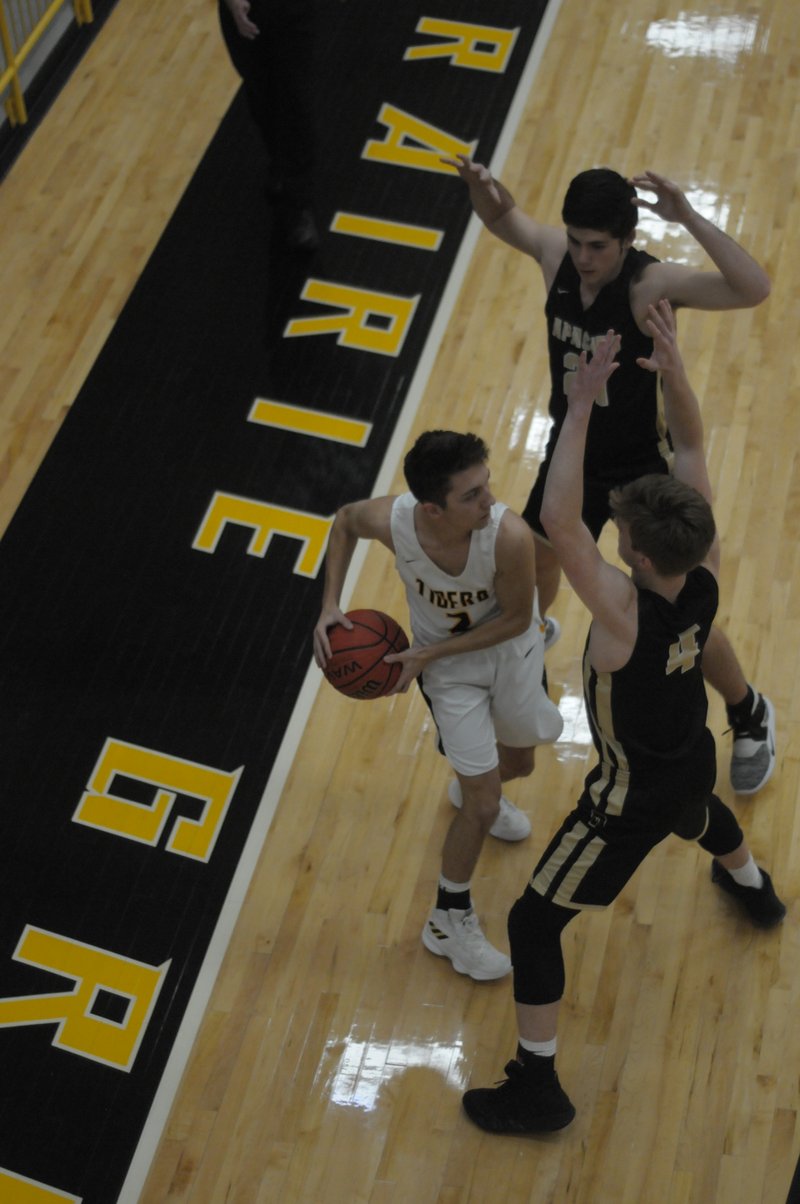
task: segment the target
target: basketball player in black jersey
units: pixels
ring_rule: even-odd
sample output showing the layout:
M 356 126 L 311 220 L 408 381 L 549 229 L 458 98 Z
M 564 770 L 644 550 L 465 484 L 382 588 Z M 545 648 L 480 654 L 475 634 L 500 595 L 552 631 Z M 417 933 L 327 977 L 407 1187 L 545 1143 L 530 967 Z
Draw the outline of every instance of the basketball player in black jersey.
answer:
M 494 235 L 537 260 L 547 289 L 546 312 L 551 375 L 550 412 L 553 424 L 544 461 L 523 514 L 537 537 L 537 589 L 542 617 L 556 597 L 560 573 L 559 562 L 542 526 L 539 513 L 552 454 L 566 411 L 566 384 L 575 371 L 581 351 L 591 351 L 609 328 L 621 335 L 620 362 L 589 422 L 584 477 L 584 520 L 596 540 L 609 517 L 609 491 L 648 472 L 667 473 L 671 465 L 671 449 L 655 376 L 640 369 L 637 360 L 651 354 L 652 341 L 646 326 L 648 307 L 665 296 L 674 306 L 718 310 L 757 306 L 771 289 L 766 273 L 737 243 L 695 211 L 677 185 L 650 171 L 630 181 L 609 169 L 594 169 L 575 176 L 566 194 L 562 213 L 565 229 L 541 224 L 519 209 L 510 193 L 485 167 L 463 156 L 450 161 L 468 186 L 474 210 Z M 773 704 L 749 685 L 726 635 L 715 627 L 704 652 L 703 671 L 708 682 L 724 697 L 734 735 L 730 774 L 735 791 L 752 795 L 767 782 L 775 766 L 775 720 Z M 633 246 L 638 206 L 648 208 L 667 221 L 680 222 L 708 254 L 717 270 L 705 271 L 658 260 Z M 546 619 L 546 644 L 554 642 L 558 628 L 553 619 Z M 655 193 L 655 202 L 637 196 L 636 187 Z
M 594 402 L 615 370 L 619 336 L 608 333 L 590 359 L 582 352 L 551 462 L 542 505 L 542 521 L 568 579 L 593 616 L 584 656 L 585 699 L 599 762 L 586 777 L 584 793 L 543 854 L 524 893 L 508 915 L 519 1037 L 518 1057 L 506 1066 L 507 1080 L 496 1088 L 469 1090 L 464 1097 L 465 1111 L 481 1128 L 496 1132 L 548 1131 L 566 1126 L 576 1113 L 554 1073 L 557 1015 L 565 981 L 560 933 L 582 908 L 603 908 L 612 902 L 650 850 L 671 833 L 697 842 L 712 855 L 712 878 L 763 928 L 779 923 L 786 914 L 767 873 L 756 866 L 733 812 L 713 793 L 716 769 L 713 737 L 706 726 L 707 703 L 700 661 L 717 610 L 719 545 L 711 509 L 700 412 L 678 354 L 672 310 L 665 300 L 650 309 L 647 322 L 654 339 L 654 354 L 639 361 L 645 369 L 661 372 L 674 449 L 674 475 L 649 474 L 611 493 L 611 506 L 619 531 L 619 553 L 631 575 L 604 561 L 582 516 L 584 451 Z

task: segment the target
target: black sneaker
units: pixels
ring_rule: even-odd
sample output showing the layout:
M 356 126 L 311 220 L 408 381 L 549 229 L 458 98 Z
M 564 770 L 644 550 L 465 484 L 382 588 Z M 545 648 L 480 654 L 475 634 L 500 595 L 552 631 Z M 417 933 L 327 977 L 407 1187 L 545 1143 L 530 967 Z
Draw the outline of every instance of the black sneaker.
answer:
M 482 1129 L 496 1133 L 535 1133 L 556 1131 L 568 1125 L 575 1117 L 575 1108 L 561 1087 L 556 1074 L 544 1081 L 534 1078 L 520 1062 L 512 1060 L 504 1067 L 508 1078 L 494 1088 L 473 1089 L 466 1092 L 462 1100 L 464 1109 L 471 1120 Z
M 731 874 L 713 858 L 711 870 L 712 881 L 737 900 L 742 906 L 754 924 L 763 928 L 770 928 L 780 923 L 786 915 L 786 907 L 777 896 L 769 874 L 762 869 L 763 882 L 760 888 L 749 887 L 738 884 Z

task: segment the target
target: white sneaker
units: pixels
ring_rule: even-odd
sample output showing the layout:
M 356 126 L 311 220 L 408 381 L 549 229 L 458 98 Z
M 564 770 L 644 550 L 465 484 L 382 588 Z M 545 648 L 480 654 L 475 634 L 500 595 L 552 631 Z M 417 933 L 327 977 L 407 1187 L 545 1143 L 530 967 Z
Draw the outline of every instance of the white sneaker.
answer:
M 489 834 L 499 839 L 507 841 L 519 841 L 531 834 L 531 824 L 527 815 L 521 811 L 503 795 L 500 800 L 500 811 L 497 818 L 490 829 Z M 461 788 L 458 779 L 452 779 L 448 786 L 448 796 L 451 802 L 457 809 L 461 809 L 463 802 Z
M 422 934 L 423 945 L 435 955 L 449 958 L 456 971 L 479 981 L 493 980 L 504 976 L 512 970 L 510 958 L 493 947 L 484 936 L 474 909 L 464 910 L 451 909 L 447 911 L 435 908 L 430 914 Z
M 561 628 L 559 623 L 555 618 L 547 617 L 540 622 L 540 629 L 544 638 L 544 650 L 547 651 L 559 640 L 561 633 Z

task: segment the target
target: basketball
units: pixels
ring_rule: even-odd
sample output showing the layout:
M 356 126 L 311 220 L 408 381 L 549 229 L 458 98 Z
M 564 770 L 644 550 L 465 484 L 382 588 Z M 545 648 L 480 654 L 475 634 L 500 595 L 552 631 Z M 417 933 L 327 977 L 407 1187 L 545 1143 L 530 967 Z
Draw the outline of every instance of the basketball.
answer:
M 347 612 L 347 617 L 353 624 L 353 630 L 348 630 L 340 624 L 327 630 L 332 654 L 324 670 L 325 677 L 339 692 L 351 698 L 366 700 L 382 697 L 395 686 L 403 667 L 398 663 L 386 664 L 383 659 L 386 655 L 404 651 L 409 645 L 405 632 L 393 618 L 377 610 L 359 609 Z

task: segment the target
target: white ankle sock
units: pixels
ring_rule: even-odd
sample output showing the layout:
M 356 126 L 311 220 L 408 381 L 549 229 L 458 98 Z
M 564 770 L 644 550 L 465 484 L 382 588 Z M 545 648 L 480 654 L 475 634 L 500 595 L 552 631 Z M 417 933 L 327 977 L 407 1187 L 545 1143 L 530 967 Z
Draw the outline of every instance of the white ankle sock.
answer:
M 763 877 L 751 854 L 747 863 L 742 867 L 738 869 L 728 871 L 731 875 L 737 884 L 757 889 L 761 887 L 763 883 Z
M 438 886 L 450 893 L 456 893 L 469 892 L 471 884 L 468 880 L 466 883 L 456 883 L 449 880 L 440 874 Z
M 556 1052 L 557 1042 L 557 1038 L 555 1037 L 548 1041 L 539 1042 L 527 1040 L 520 1037 L 519 1042 L 520 1046 L 525 1050 L 544 1057 L 554 1057 Z

